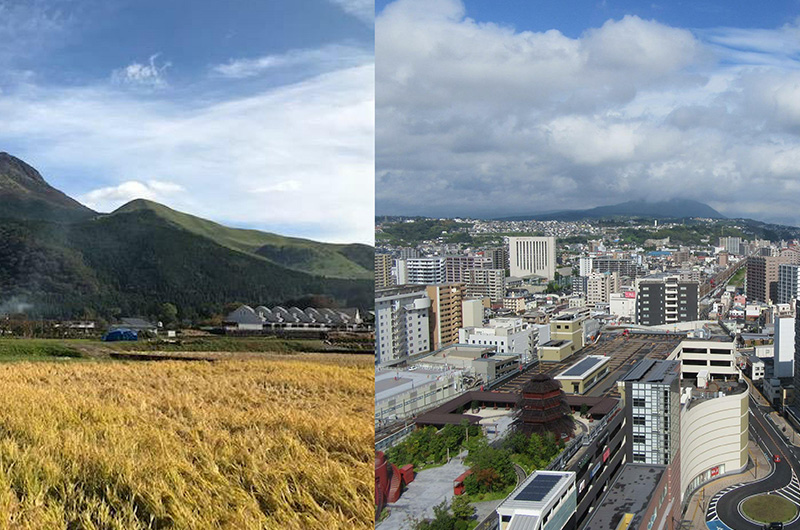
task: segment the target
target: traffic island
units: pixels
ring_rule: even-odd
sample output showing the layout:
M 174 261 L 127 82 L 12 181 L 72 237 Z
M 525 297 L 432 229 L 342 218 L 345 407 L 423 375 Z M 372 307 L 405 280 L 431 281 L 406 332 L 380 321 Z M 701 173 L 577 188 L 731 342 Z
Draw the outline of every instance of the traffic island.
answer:
M 753 521 L 762 523 L 781 522 L 788 522 L 794 519 L 797 515 L 797 506 L 790 501 L 778 495 L 763 494 L 751 497 L 743 501 L 741 505 L 741 512 L 748 518 Z

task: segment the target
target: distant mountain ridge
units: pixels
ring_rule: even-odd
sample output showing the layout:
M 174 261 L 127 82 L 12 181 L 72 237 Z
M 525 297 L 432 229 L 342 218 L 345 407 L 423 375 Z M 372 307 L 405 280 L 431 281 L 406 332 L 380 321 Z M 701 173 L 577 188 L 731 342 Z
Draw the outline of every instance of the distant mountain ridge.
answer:
M 107 215 L 95 212 L 48 185 L 37 170 L 5 152 L 0 159 L 0 314 L 8 304 L 31 307 L 31 314 L 52 317 L 71 318 L 94 315 L 155 315 L 161 303 L 176 303 L 183 319 L 219 313 L 225 304 L 239 302 L 268 305 L 295 303 L 371 308 L 373 297 L 373 247 L 359 244 L 337 245 L 257 231 L 231 228 L 142 199 L 132 201 Z
M 706 204 L 690 199 L 671 199 L 663 201 L 652 202 L 632 200 L 622 203 L 580 210 L 565 210 L 539 214 L 507 217 L 497 219 L 508 221 L 539 220 L 574 221 L 614 217 L 682 218 L 701 218 L 726 219 L 726 217 Z

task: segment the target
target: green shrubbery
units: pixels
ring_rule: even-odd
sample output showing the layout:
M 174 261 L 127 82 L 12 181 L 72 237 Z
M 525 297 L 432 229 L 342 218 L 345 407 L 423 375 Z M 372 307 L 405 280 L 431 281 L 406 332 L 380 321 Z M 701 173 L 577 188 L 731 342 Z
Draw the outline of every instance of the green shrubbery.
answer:
M 481 436 L 481 428 L 476 425 L 470 425 L 465 421 L 460 426 L 448 425 L 439 431 L 431 426 L 416 430 L 400 443 L 386 451 L 386 456 L 388 460 L 398 466 L 412 464 L 417 468 L 427 466 L 445 464 L 449 448 L 450 456 L 456 456 L 469 434 L 470 438 Z

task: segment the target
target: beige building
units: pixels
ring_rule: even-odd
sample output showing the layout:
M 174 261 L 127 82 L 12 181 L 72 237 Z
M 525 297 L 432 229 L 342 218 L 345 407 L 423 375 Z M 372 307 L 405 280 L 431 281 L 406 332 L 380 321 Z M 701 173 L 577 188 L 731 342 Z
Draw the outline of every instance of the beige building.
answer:
M 390 287 L 395 284 L 392 274 L 392 266 L 393 260 L 391 254 L 383 254 L 375 253 L 374 260 L 375 284 L 375 289 L 382 289 Z
M 592 272 L 587 276 L 586 302 L 589 307 L 594 307 L 598 304 L 606 304 L 610 302 L 610 294 L 617 292 L 620 288 L 620 279 L 617 272 L 608 272 L 604 273 L 596 272 Z
M 503 298 L 503 308 L 512 311 L 516 313 L 521 313 L 525 312 L 526 308 L 526 304 L 524 296 L 511 296 Z
M 450 283 L 452 284 L 430 285 L 426 286 L 426 292 L 431 301 L 430 342 L 432 349 L 437 350 L 443 347 L 458 342 L 458 330 L 463 327 L 462 304 L 464 297 L 464 285 L 460 283 Z
M 604 377 L 608 372 L 608 365 L 609 357 L 597 355 L 590 355 L 571 366 L 559 375 L 554 378 L 559 381 L 565 393 L 571 394 L 582 395 Z
M 483 300 L 479 299 L 467 299 L 462 302 L 462 327 L 479 327 L 483 325 L 484 313 L 484 307 Z
M 572 355 L 584 346 L 584 336 L 583 323 L 587 317 L 586 312 L 567 312 L 553 317 L 550 322 L 550 341 L 539 345 L 539 361 L 548 361 L 561 362 Z

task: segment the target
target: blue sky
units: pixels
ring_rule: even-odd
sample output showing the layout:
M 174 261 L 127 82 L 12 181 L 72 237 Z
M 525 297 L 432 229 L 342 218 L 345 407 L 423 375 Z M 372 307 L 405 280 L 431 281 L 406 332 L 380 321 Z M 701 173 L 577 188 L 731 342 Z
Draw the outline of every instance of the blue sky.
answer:
M 372 3 L 362 0 L 234 1 L 77 0 L 0 0 L 0 148 L 34 164 L 51 184 L 99 211 L 109 211 L 140 195 L 187 212 L 228 224 L 329 241 L 372 241 L 374 161 L 374 40 Z
M 633 199 L 692 198 L 706 202 L 724 214 L 800 225 L 796 203 L 800 182 L 800 1 L 769 2 L 575 2 L 447 0 L 379 0 L 376 7 L 376 208 L 378 214 L 503 216 L 611 204 Z

